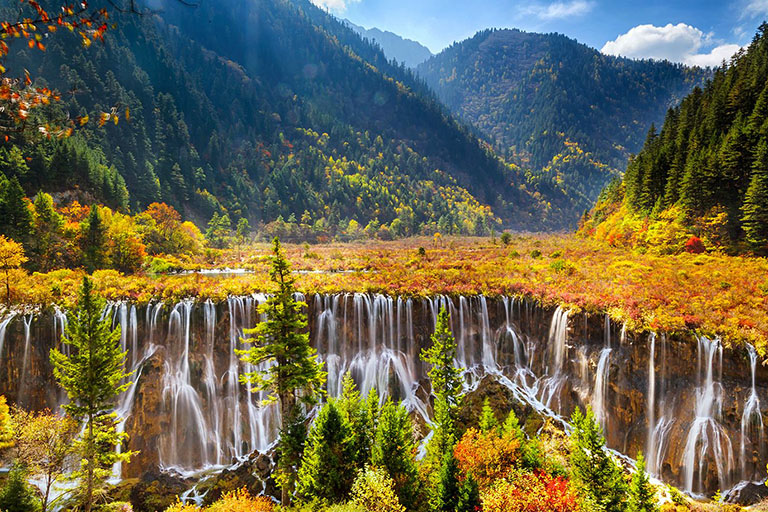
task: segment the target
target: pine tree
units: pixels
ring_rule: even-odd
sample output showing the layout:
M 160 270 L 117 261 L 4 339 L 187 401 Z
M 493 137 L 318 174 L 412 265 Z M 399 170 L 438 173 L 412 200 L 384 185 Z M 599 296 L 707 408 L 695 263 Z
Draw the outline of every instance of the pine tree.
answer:
M 299 469 L 297 491 L 302 500 L 309 502 L 316 499 L 328 503 L 337 503 L 346 499 L 356 476 L 354 437 L 350 423 L 338 407 L 334 399 L 323 406 L 313 424 Z
M 278 481 L 281 486 L 281 502 L 288 507 L 296 476 L 295 469 L 301 455 L 299 440 L 303 426 L 302 404 L 313 405 L 323 393 L 326 374 L 317 358 L 316 350 L 310 346 L 308 335 L 305 331 L 307 325 L 306 314 L 302 311 L 307 305 L 295 299 L 295 282 L 279 241 L 275 237 L 270 274 L 271 280 L 277 285 L 277 289 L 259 309 L 259 313 L 266 315 L 267 320 L 258 324 L 256 328 L 245 331 L 247 335 L 256 334 L 256 340 L 240 340 L 244 342 L 254 341 L 252 347 L 239 353 L 243 361 L 257 367 L 265 363 L 272 363 L 268 370 L 251 372 L 241 376 L 242 382 L 252 382 L 254 391 L 268 391 L 272 401 L 278 401 L 283 425 L 279 447 L 281 455 L 278 470 Z
M 80 479 L 82 488 L 82 504 L 85 512 L 90 512 L 95 492 L 111 473 L 111 466 L 118 461 L 128 461 L 132 454 L 128 452 L 115 453 L 115 447 L 126 439 L 126 435 L 117 433 L 116 426 L 118 419 L 113 412 L 117 397 L 131 384 L 127 380 L 130 375 L 125 370 L 126 353 L 120 350 L 120 328 L 111 329 L 111 317 L 101 318 L 105 302 L 94 293 L 91 280 L 85 277 L 81 286 L 76 309 L 69 317 L 69 322 L 61 344 L 69 347 L 69 356 L 56 349 L 51 349 L 50 356 L 55 377 L 62 388 L 67 392 L 70 402 L 63 407 L 73 419 L 83 424 L 84 428 L 77 443 L 81 456 L 81 469 L 76 474 Z
M 33 221 L 32 215 L 25 199 L 25 193 L 21 186 L 17 177 L 14 176 L 7 180 L 0 179 L 0 234 L 3 234 L 16 241 L 23 244 L 27 244 L 29 240 Z
M 433 434 L 427 447 L 427 454 L 425 462 L 436 470 L 440 467 L 447 452 L 452 451 L 455 443 L 455 431 L 454 422 L 455 410 L 461 401 L 463 385 L 461 370 L 455 366 L 456 352 L 456 342 L 450 330 L 450 318 L 446 309 L 441 307 L 437 319 L 435 330 L 431 338 L 433 344 L 421 353 L 422 360 L 430 366 L 428 373 L 434 397 L 434 411 Z
M 342 395 L 338 401 L 338 408 L 350 423 L 353 437 L 354 451 L 354 460 L 358 469 L 364 468 L 370 461 L 372 447 L 375 441 L 376 427 L 378 416 L 378 396 L 375 389 L 371 389 L 367 398 L 363 401 L 351 376 L 348 372 L 344 377 L 342 383 Z
M 26 473 L 22 467 L 15 466 L 10 472 L 8 477 L 3 487 L 0 491 L 0 509 L 4 512 L 37 512 L 41 507 L 40 501 L 37 497 L 34 489 L 26 482 Z
M 219 215 L 218 213 L 214 213 L 213 217 L 209 221 L 205 235 L 206 240 L 211 247 L 218 248 L 224 248 L 228 246 L 230 241 L 231 222 L 228 214 Z
M 628 501 L 627 512 L 658 512 L 658 507 L 653 486 L 650 484 L 648 475 L 645 470 L 645 463 L 642 454 L 639 452 L 636 463 L 636 470 L 632 477 L 629 489 L 629 497 Z
M 33 221 L 34 229 L 34 236 L 30 244 L 32 248 L 33 262 L 37 264 L 40 270 L 46 271 L 56 267 L 59 259 L 57 255 L 61 242 L 61 232 L 64 222 L 63 217 L 54 209 L 53 199 L 50 195 L 41 191 L 35 196 Z
M 413 425 L 406 409 L 401 405 L 396 405 L 389 398 L 382 407 L 377 427 L 375 442 L 372 453 L 372 461 L 374 465 L 384 468 L 395 483 L 395 487 L 401 504 L 408 510 L 414 510 L 417 506 L 417 501 L 419 493 L 419 483 L 415 457 L 416 450 L 413 438 Z
M 83 255 L 86 268 L 89 273 L 105 267 L 106 263 L 107 229 L 103 221 L 99 207 L 95 205 L 92 206 L 88 215 L 82 226 L 83 235 Z
M 437 484 L 432 501 L 431 510 L 441 512 L 453 512 L 457 510 L 460 498 L 461 485 L 459 481 L 459 470 L 457 462 L 452 451 L 447 451 L 444 455 L 437 477 Z
M 605 450 L 605 442 L 601 428 L 594 416 L 591 407 L 587 407 L 586 416 L 577 408 L 572 415 L 571 422 L 573 430 L 571 434 L 571 455 L 572 477 L 589 499 L 600 511 L 611 512 L 622 512 L 626 510 L 625 498 L 626 494 L 626 486 L 621 469 L 613 459 Z
M 498 421 L 492 408 L 491 408 L 489 400 L 487 396 L 484 400 L 479 421 L 479 428 L 482 433 L 487 433 L 499 429 Z
M 476 512 L 481 509 L 481 503 L 479 490 L 479 486 L 472 474 L 467 474 L 464 478 L 460 485 L 458 499 L 455 512 Z
M 765 251 L 768 247 L 768 143 L 764 140 L 758 144 L 756 159 L 753 164 L 751 180 L 741 209 L 743 214 L 741 219 L 747 240 L 756 250 Z

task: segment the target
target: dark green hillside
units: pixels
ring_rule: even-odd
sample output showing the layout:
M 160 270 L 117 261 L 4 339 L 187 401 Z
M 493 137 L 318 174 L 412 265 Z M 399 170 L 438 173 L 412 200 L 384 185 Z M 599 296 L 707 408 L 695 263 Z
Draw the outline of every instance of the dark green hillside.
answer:
M 403 67 L 389 62 L 381 51 L 344 25 L 307 2 L 226 0 L 189 9 L 171 1 L 161 13 L 149 17 L 117 16 L 117 29 L 108 32 L 106 42 L 84 50 L 67 33 L 49 39 L 45 53 L 17 48 L 8 60 L 8 69 L 28 69 L 33 77 L 63 92 L 63 102 L 55 108 L 73 117 L 96 113 L 116 105 L 131 108 L 131 123 L 83 128 L 71 141 L 43 143 L 18 138 L 6 143 L 5 152 L 17 146 L 31 163 L 28 173 L 1 168 L 6 177 L 17 176 L 26 191 L 71 192 L 118 207 L 137 209 L 157 200 L 167 202 L 202 224 L 219 209 L 265 224 L 280 217 L 302 219 L 331 233 L 351 220 L 400 235 L 431 231 L 484 233 L 501 218 L 509 225 L 545 227 L 544 204 L 524 186 L 524 176 L 495 157 L 492 151 L 454 120 L 422 83 Z M 51 157 L 62 145 L 82 147 L 107 180 L 94 170 L 75 173 Z
M 630 153 L 638 150 L 650 124 L 662 120 L 666 109 L 672 106 L 707 74 L 703 71 L 665 62 L 636 61 L 608 56 L 559 34 L 536 34 L 513 30 L 486 30 L 463 42 L 455 44 L 418 67 L 418 72 L 456 114 L 482 131 L 494 142 L 497 149 L 542 180 L 548 180 L 567 194 L 566 203 L 560 206 L 570 211 L 569 221 L 574 223 L 583 208 L 589 208 L 605 184 L 623 168 Z

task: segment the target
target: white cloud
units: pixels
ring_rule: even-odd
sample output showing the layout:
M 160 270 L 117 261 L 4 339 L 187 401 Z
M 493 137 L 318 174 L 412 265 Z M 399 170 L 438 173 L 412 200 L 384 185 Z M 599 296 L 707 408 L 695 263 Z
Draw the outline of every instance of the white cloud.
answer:
M 534 4 L 529 6 L 525 9 L 523 14 L 529 15 L 533 15 L 543 20 L 553 20 L 582 15 L 591 11 L 595 7 L 595 2 L 590 0 L 573 0 L 569 1 L 557 1 L 547 4 Z
M 594 2 L 583 0 L 574 0 L 570 2 L 555 2 L 545 6 L 539 16 L 544 19 L 558 19 L 586 14 L 592 10 L 594 6 Z
M 768 14 L 768 0 L 750 0 L 746 6 L 744 11 L 744 15 L 760 16 Z
M 739 51 L 741 47 L 736 44 L 725 44 L 713 48 L 710 53 L 693 55 L 689 56 L 685 61 L 687 64 L 705 67 L 709 66 L 713 67 L 718 66 L 724 61 L 728 62 L 734 54 Z
M 683 23 L 675 25 L 669 24 L 659 27 L 649 24 L 635 26 L 626 33 L 619 36 L 614 40 L 606 42 L 601 51 L 606 54 L 635 58 L 650 58 L 685 63 L 690 65 L 707 66 L 718 66 L 724 59 L 728 60 L 735 52 L 739 50 L 739 46 L 734 44 L 722 44 L 702 53 L 701 49 L 715 44 L 710 34 L 706 34 L 697 28 Z
M 314 4 L 322 8 L 340 13 L 345 11 L 348 5 L 352 3 L 356 3 L 362 0 L 311 0 Z

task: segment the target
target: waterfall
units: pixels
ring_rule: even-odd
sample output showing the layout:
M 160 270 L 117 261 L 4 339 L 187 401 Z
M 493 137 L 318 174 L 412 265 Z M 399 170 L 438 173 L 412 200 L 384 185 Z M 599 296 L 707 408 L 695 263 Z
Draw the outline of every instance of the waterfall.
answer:
M 154 355 L 156 348 L 152 343 L 148 344 L 141 358 L 137 360 L 138 348 L 138 323 L 135 305 L 128 306 L 124 302 L 120 307 L 121 343 L 124 347 L 128 346 L 130 361 L 128 368 L 130 375 L 130 386 L 120 395 L 115 411 L 118 420 L 116 431 L 120 434 L 124 433 L 126 424 L 134 409 L 136 392 L 145 362 Z M 118 461 L 113 465 L 111 481 L 115 484 L 122 476 L 122 461 Z M 117 454 L 122 452 L 122 444 L 118 444 L 116 448 Z
M 554 313 L 550 326 L 548 338 L 549 359 L 546 368 L 546 372 L 541 389 L 541 401 L 546 407 L 554 410 L 559 413 L 561 409 L 560 392 L 565 379 L 563 372 L 567 351 L 567 339 L 569 311 L 559 306 Z M 553 405 L 553 401 L 556 401 L 556 405 Z
M 2 366 L 3 356 L 3 349 L 5 340 L 6 330 L 8 326 L 15 316 L 15 312 L 10 312 L 3 316 L 0 320 L 0 366 Z
M 596 419 L 605 432 L 607 421 L 607 415 L 605 406 L 605 402 L 609 377 L 611 348 L 607 347 L 601 350 L 596 371 L 594 391 L 591 403 L 594 414 Z
M 757 450 L 759 455 L 763 453 L 764 435 L 764 428 L 760 406 L 760 402 L 757 393 L 755 381 L 756 377 L 757 354 L 755 348 L 751 345 L 747 343 L 747 349 L 750 361 L 751 379 L 751 385 L 750 392 L 745 403 L 741 421 L 740 452 L 740 457 L 742 474 L 741 476 L 742 480 L 752 480 L 756 478 L 762 478 L 763 467 L 757 467 L 758 475 L 749 473 L 748 469 L 747 460 L 752 458 L 752 454 L 747 451 L 748 444 L 753 447 L 757 444 Z
M 220 466 L 224 462 L 223 457 L 221 419 L 219 407 L 219 397 L 215 367 L 214 351 L 215 345 L 216 307 L 209 299 L 203 304 L 204 316 L 204 321 L 205 343 L 206 350 L 204 355 L 205 361 L 203 380 L 207 410 L 211 419 L 209 424 L 212 429 L 211 434 L 214 444 L 215 464 Z
M 198 462 L 195 456 L 199 455 L 205 466 L 210 462 L 207 440 L 208 430 L 200 399 L 192 384 L 190 366 L 191 318 L 194 304 L 190 299 L 177 304 L 171 312 L 169 320 L 167 352 L 162 380 L 162 403 L 170 418 L 170 426 L 161 439 L 160 448 L 160 462 L 162 467 L 186 469 Z
M 690 492 L 727 487 L 737 477 L 752 479 L 759 477 L 766 454 L 760 395 L 766 391 L 756 374 L 757 354 L 752 347 L 747 348 L 752 375 L 750 387 L 745 370 L 738 414 L 721 417 L 723 349 L 718 340 L 697 339 L 698 365 L 687 380 L 678 370 L 667 370 L 667 342 L 664 333 L 652 334 L 641 344 L 622 326 L 620 335 L 606 316 L 602 342 L 597 349 L 587 339 L 571 348 L 569 337 L 570 312 L 562 307 L 545 315 L 530 302 L 506 296 L 496 301 L 480 296 L 409 298 L 374 294 L 348 293 L 310 296 L 310 340 L 328 371 L 328 397 L 339 396 L 343 376 L 349 371 L 363 395 L 375 388 L 382 402 L 389 396 L 404 403 L 421 423 L 430 421 L 429 387 L 419 353 L 428 345 L 440 307 L 446 307 L 457 346 L 456 365 L 465 369 L 465 391 L 475 390 L 487 375 L 506 388 L 513 400 L 569 429 L 563 415 L 590 402 L 602 427 L 628 424 L 626 418 L 611 416 L 616 386 L 629 382 L 633 393 L 646 394 L 648 401 L 638 413 L 648 425 L 628 431 L 624 446 L 644 446 L 648 470 L 655 477 L 681 475 L 677 483 Z M 102 314 L 121 327 L 120 344 L 126 351 L 131 384 L 119 398 L 115 410 L 121 419 L 117 429 L 130 432 L 142 451 L 142 459 L 185 473 L 245 460 L 253 450 L 267 451 L 277 438 L 281 421 L 277 406 L 261 407 L 266 395 L 253 392 L 254 385 L 239 381 L 244 372 L 268 370 L 270 362 L 255 366 L 242 362 L 235 350 L 249 349 L 254 341 L 243 333 L 265 319 L 256 310 L 268 297 L 256 294 L 229 298 L 222 305 L 208 301 L 152 302 L 144 308 L 125 302 L 111 302 Z M 42 378 L 50 372 L 41 350 L 56 345 L 66 326 L 66 314 L 54 308 L 52 324 L 36 325 L 42 315 L 24 316 L 24 334 L 8 327 L 20 313 L 6 312 L 0 319 L 0 365 L 13 358 L 13 371 L 2 371 L 9 396 L 21 396 L 36 407 L 56 407 L 67 398 L 62 394 L 41 392 Z M 636 350 L 650 361 L 643 360 L 639 378 L 624 374 Z M 671 456 L 670 439 L 683 439 L 680 451 Z M 119 478 L 126 469 L 115 465 L 112 477 Z M 730 446 L 741 432 L 739 452 Z
M 698 340 L 698 353 L 699 385 L 696 390 L 695 417 L 689 429 L 682 460 L 683 466 L 684 488 L 688 493 L 701 492 L 703 484 L 703 476 L 708 457 L 713 460 L 717 468 L 720 489 L 726 489 L 733 469 L 733 452 L 731 442 L 727 432 L 718 421 L 721 412 L 722 388 L 719 379 L 722 369 L 722 345 L 718 339 L 710 340 L 702 335 Z M 715 358 L 719 358 L 718 380 L 715 377 Z M 695 488 L 693 480 L 697 480 Z
M 31 314 L 23 316 L 24 334 L 24 345 L 22 367 L 20 375 L 20 380 L 18 397 L 18 401 L 21 406 L 25 408 L 29 408 L 31 404 L 28 402 L 29 394 L 29 378 L 30 380 L 29 370 L 31 343 L 31 326 L 34 316 Z

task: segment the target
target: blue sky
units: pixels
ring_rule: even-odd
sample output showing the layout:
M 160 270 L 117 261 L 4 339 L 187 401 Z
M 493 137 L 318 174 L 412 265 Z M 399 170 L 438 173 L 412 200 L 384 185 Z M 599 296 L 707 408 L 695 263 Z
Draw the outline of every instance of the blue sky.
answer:
M 336 15 L 368 28 L 377 27 L 418 41 L 436 52 L 456 41 L 465 39 L 481 29 L 492 27 L 506 27 L 538 32 L 560 32 L 607 53 L 634 57 L 664 58 L 690 64 L 715 65 L 751 40 L 760 22 L 768 18 L 768 0 L 699 1 L 653 0 L 642 2 L 599 0 L 543 0 L 537 1 L 498 0 L 312 0 Z

